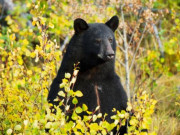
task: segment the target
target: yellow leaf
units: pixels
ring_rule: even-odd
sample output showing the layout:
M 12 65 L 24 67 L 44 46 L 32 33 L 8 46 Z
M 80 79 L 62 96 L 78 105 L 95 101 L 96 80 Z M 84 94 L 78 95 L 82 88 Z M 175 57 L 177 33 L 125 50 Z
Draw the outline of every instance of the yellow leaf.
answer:
M 47 19 L 43 17 L 39 17 L 40 19 L 40 23 L 43 25 L 45 25 L 46 20 Z
M 53 25 L 50 21 L 48 25 L 50 28 L 54 28 L 54 23 Z
M 27 70 L 27 74 L 30 75 L 32 75 L 32 71 L 31 70 Z
M 17 130 L 21 130 L 21 125 L 16 125 L 14 129 Z
M 65 78 L 69 79 L 71 76 L 71 74 L 69 73 L 65 73 Z
M 62 83 L 66 83 L 64 84 L 68 83 L 68 80 L 67 79 L 62 79 Z
M 59 91 L 58 94 L 60 96 L 65 97 L 65 93 L 63 91 Z
M 131 124 L 129 125 L 136 126 L 138 122 L 137 119 L 133 118 L 132 118 L 129 123 Z
M 13 21 L 10 16 L 7 16 L 5 20 L 6 20 L 9 25 L 10 25 L 14 22 Z
M 37 53 L 33 52 L 30 54 L 30 57 L 35 58 L 36 54 Z
M 29 41 L 26 39 L 23 40 L 23 45 L 25 45 L 25 46 L 29 44 Z
M 33 21 L 32 24 L 34 27 L 36 23 L 36 21 Z
M 60 86 L 60 88 L 64 88 L 65 87 L 65 83 L 61 83 Z
M 19 56 L 18 58 L 17 56 L 17 60 L 20 66 L 21 65 L 23 64 L 23 60 L 21 56 Z
M 19 32 L 19 29 L 17 24 L 13 24 L 12 26 L 11 24 L 11 28 L 13 32 Z
M 52 122 L 47 122 L 45 126 L 45 128 L 50 129 L 52 125 Z
M 4 43 L 4 40 L 2 39 L 0 39 L 0 43 Z
M 127 111 L 131 111 L 132 110 L 132 106 L 130 102 L 127 103 L 128 107 L 126 109 Z
M 83 93 L 82 92 L 78 90 L 78 91 L 75 92 L 75 95 L 78 97 L 82 97 L 83 95 Z
M 10 38 L 11 41 L 13 41 L 17 38 L 16 37 L 14 33 L 12 34 L 11 34 L 9 38 Z

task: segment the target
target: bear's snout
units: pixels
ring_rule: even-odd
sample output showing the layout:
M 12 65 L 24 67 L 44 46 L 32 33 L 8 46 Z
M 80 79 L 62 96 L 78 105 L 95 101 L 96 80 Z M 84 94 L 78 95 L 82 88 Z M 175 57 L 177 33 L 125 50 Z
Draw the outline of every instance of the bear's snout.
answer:
M 114 59 L 115 54 L 113 53 L 108 54 L 106 55 L 106 59 L 109 60 Z
M 115 55 L 115 53 L 110 44 L 108 42 L 107 44 L 105 54 L 105 59 L 108 60 L 114 59 Z

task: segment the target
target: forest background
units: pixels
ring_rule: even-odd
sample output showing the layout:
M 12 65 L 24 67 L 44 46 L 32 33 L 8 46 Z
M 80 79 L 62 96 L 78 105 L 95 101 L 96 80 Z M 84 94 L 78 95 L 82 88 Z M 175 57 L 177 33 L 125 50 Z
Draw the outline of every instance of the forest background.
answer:
M 83 111 L 87 111 L 86 104 L 82 107 L 76 107 L 74 115 L 74 122 L 66 123 L 64 114 L 60 109 L 58 114 L 51 114 L 48 109 L 47 96 L 51 83 L 57 72 L 67 45 L 74 32 L 73 27 L 73 21 L 77 18 L 82 18 L 90 23 L 99 22 L 105 22 L 110 19 L 113 15 L 118 15 L 120 20 L 120 24 L 115 34 L 117 42 L 116 71 L 121 78 L 122 83 L 127 92 L 129 99 L 129 110 L 134 112 L 134 117 L 126 116 L 126 112 L 117 112 L 118 115 L 114 117 L 115 121 L 119 120 L 129 119 L 130 125 L 128 134 L 147 134 L 170 135 L 180 135 L 180 35 L 180 0 L 98 0 L 39 0 L 0 0 L 0 134 L 45 134 L 45 128 L 50 128 L 50 134 L 69 133 L 73 132 L 77 134 L 85 133 L 96 134 L 105 134 L 110 133 L 112 125 L 104 121 L 100 124 L 96 124 L 96 119 L 103 117 L 103 116 L 90 113 L 86 120 L 81 120 L 77 115 Z M 66 82 L 66 88 L 71 81 L 68 73 L 64 77 L 70 82 Z M 73 99 L 77 99 L 81 97 L 81 93 L 75 93 Z M 141 128 L 148 128 L 148 133 L 141 133 Z M 64 93 L 60 93 L 59 96 L 64 96 Z M 79 101 L 74 100 L 74 104 Z M 118 121 L 113 124 L 117 125 Z

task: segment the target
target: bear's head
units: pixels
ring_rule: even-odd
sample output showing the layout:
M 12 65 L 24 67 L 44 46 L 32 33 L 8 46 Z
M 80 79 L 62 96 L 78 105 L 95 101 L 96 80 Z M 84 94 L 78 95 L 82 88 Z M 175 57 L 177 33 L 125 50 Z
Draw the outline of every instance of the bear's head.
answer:
M 119 20 L 117 16 L 113 16 L 110 20 L 105 23 L 94 23 L 90 24 L 86 23 L 86 21 L 80 18 L 79 18 L 74 21 L 74 24 L 75 36 L 81 38 L 82 51 L 80 52 L 84 53 L 81 55 L 83 56 L 79 63 L 84 64 L 82 65 L 92 67 L 106 62 L 113 61 L 114 61 L 115 57 L 116 45 L 115 36 L 114 38 L 114 33 L 118 26 L 119 22 Z

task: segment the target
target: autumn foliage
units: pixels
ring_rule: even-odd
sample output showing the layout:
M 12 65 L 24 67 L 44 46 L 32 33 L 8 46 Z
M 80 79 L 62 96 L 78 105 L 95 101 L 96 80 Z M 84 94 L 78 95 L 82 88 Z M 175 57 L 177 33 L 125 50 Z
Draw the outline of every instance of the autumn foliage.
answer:
M 69 133 L 82 134 L 110 134 L 113 128 L 118 128 L 128 122 L 128 135 L 143 135 L 149 134 L 151 135 L 178 134 L 178 127 L 180 127 L 180 86 L 179 82 L 180 78 L 179 74 L 180 68 L 180 33 L 179 5 L 178 1 L 171 2 L 170 0 L 166 3 L 162 0 L 158 1 L 146 0 L 123 1 L 109 0 L 98 1 L 64 0 L 40 0 L 42 1 L 27 0 L 23 1 L 15 0 L 15 6 L 13 11 L 5 16 L 2 25 L 0 21 L 0 134 L 47 134 L 44 129 L 49 129 L 49 134 L 65 134 Z M 103 22 L 115 14 L 119 16 L 120 20 L 120 24 L 117 33 L 116 31 L 117 47 L 116 70 L 120 77 L 125 89 L 127 89 L 126 80 L 127 70 L 129 74 L 129 100 L 127 110 L 119 112 L 118 110 L 113 109 L 116 115 L 111 116 L 115 123 L 109 123 L 105 120 L 106 114 L 104 117 L 101 113 L 96 114 L 97 108 L 94 112 L 90 112 L 85 104 L 74 108 L 72 118 L 75 121 L 67 121 L 67 116 L 59 107 L 55 107 L 57 114 L 51 113 L 50 109 L 52 105 L 48 104 L 47 97 L 51 82 L 55 76 L 59 67 L 68 42 L 73 33 L 73 20 L 78 17 L 83 18 L 89 22 Z M 74 92 L 71 86 L 75 81 L 71 77 L 74 73 L 66 73 L 64 78 L 60 87 L 66 90 L 64 92 L 60 91 L 58 95 L 72 99 L 73 104 L 77 104 L 79 98 L 83 96 L 80 91 Z M 64 105 L 67 112 L 70 107 L 64 102 L 60 102 L 59 106 Z M 82 118 L 77 115 L 82 112 L 89 114 Z M 125 53 L 124 42 L 128 43 L 127 52 Z M 77 75 L 78 70 L 75 66 L 74 74 Z M 124 67 L 127 67 L 126 58 L 128 58 L 128 70 Z M 148 132 L 142 132 L 142 129 L 148 129 Z M 158 31 L 158 38 L 155 29 L 156 27 Z

